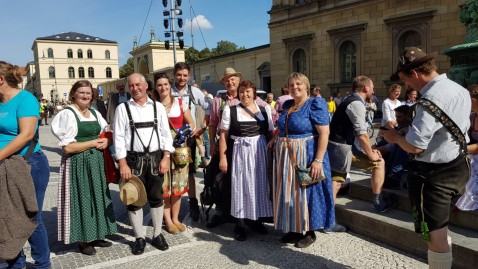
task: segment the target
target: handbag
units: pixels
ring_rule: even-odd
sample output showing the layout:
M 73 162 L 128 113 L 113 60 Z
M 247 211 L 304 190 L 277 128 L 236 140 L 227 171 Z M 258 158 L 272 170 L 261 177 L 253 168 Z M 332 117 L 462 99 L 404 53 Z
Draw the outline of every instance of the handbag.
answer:
M 174 163 L 179 166 L 179 165 L 183 165 L 188 164 L 192 162 L 191 155 L 191 150 L 189 147 L 185 146 L 176 148 L 174 153 L 172 153 L 172 158 Z
M 291 108 L 287 113 L 285 125 L 286 137 L 286 141 L 289 154 L 289 157 L 296 174 L 296 178 L 297 178 L 300 185 L 302 186 L 306 186 L 314 184 L 323 180 L 326 179 L 323 169 L 322 168 L 321 173 L 318 178 L 312 178 L 310 175 L 310 170 L 311 169 L 302 167 L 296 164 L 296 160 L 291 148 L 288 135 L 288 123 L 289 115 L 291 111 Z
M 116 184 L 120 183 L 119 182 L 120 174 L 118 169 L 116 169 L 115 162 L 111 154 L 110 150 L 107 148 L 103 150 L 104 164 L 106 179 L 107 184 L 111 183 Z M 100 133 L 99 137 L 102 138 L 107 138 L 112 140 L 112 132 L 110 131 L 105 131 L 101 133 Z
M 350 172 L 353 155 L 352 154 L 352 146 L 347 144 L 340 143 L 329 140 L 327 150 L 332 171 L 339 173 L 346 173 Z

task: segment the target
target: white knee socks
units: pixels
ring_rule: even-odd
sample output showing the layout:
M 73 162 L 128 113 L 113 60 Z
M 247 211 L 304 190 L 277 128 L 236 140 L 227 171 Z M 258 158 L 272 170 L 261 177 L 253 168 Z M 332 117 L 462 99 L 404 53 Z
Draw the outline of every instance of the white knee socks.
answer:
M 156 208 L 150 208 L 150 209 L 152 220 L 154 231 L 153 237 L 158 237 L 162 230 L 162 226 L 164 210 L 164 204 L 163 206 Z
M 429 269 L 451 269 L 452 265 L 453 258 L 451 252 L 443 253 L 439 253 L 428 250 L 428 259 Z
M 136 239 L 137 238 L 145 238 L 145 233 L 143 227 L 143 209 L 140 209 L 136 211 L 128 211 L 128 213 L 129 219 L 134 231 Z

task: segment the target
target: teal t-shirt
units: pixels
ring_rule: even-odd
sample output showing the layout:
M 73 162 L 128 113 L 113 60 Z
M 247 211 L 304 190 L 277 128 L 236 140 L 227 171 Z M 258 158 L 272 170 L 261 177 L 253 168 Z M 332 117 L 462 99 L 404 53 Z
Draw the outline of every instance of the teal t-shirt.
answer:
M 25 90 L 22 90 L 14 97 L 5 103 L 0 103 L 0 148 L 4 147 L 14 139 L 19 134 L 19 128 L 18 119 L 25 117 L 35 117 L 39 118 L 39 110 L 40 106 L 38 100 L 29 92 Z M 28 143 L 16 154 L 25 155 L 26 152 L 30 143 Z M 40 151 L 41 147 L 37 142 L 34 152 Z

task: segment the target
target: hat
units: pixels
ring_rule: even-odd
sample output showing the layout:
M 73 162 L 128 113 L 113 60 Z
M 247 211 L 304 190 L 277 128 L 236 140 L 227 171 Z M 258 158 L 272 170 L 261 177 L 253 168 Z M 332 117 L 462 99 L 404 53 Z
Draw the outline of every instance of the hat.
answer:
M 146 192 L 144 185 L 140 179 L 136 176 L 132 176 L 127 180 L 121 178 L 119 182 L 120 192 L 120 198 L 122 202 L 126 205 L 140 206 L 141 207 L 145 205 L 147 201 L 147 197 Z
M 230 67 L 227 67 L 224 72 L 224 74 L 222 78 L 221 77 L 221 82 L 224 83 L 225 83 L 225 79 L 231 76 L 238 76 L 241 80 L 242 78 L 242 73 L 240 72 L 236 72 L 234 68 Z
M 419 48 L 415 47 L 408 47 L 400 54 L 399 62 L 396 71 L 391 75 L 390 80 L 395 81 L 399 80 L 399 75 L 398 77 L 399 72 L 406 71 L 418 66 L 419 66 L 427 61 L 434 59 L 437 55 L 437 52 L 433 52 L 429 54 L 427 54 Z

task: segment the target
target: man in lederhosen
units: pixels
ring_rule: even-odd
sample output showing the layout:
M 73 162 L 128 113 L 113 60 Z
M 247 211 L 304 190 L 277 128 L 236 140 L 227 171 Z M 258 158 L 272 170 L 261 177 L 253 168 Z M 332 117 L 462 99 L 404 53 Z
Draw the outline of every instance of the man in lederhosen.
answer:
M 141 179 L 146 189 L 154 230 L 152 245 L 163 251 L 168 249 L 168 245 L 161 232 L 164 206 L 163 201 L 163 176 L 170 169 L 170 153 L 174 151 L 172 137 L 169 128 L 167 114 L 163 105 L 159 102 L 155 102 L 147 96 L 148 85 L 143 75 L 135 73 L 128 76 L 128 85 L 132 98 L 125 103 L 117 107 L 115 114 L 114 127 L 114 140 L 116 156 L 119 163 L 121 178 L 128 179 L 134 174 Z M 135 234 L 136 240 L 132 248 L 132 254 L 137 255 L 143 254 L 146 243 L 143 225 L 143 210 L 140 206 L 127 205 L 128 215 Z

